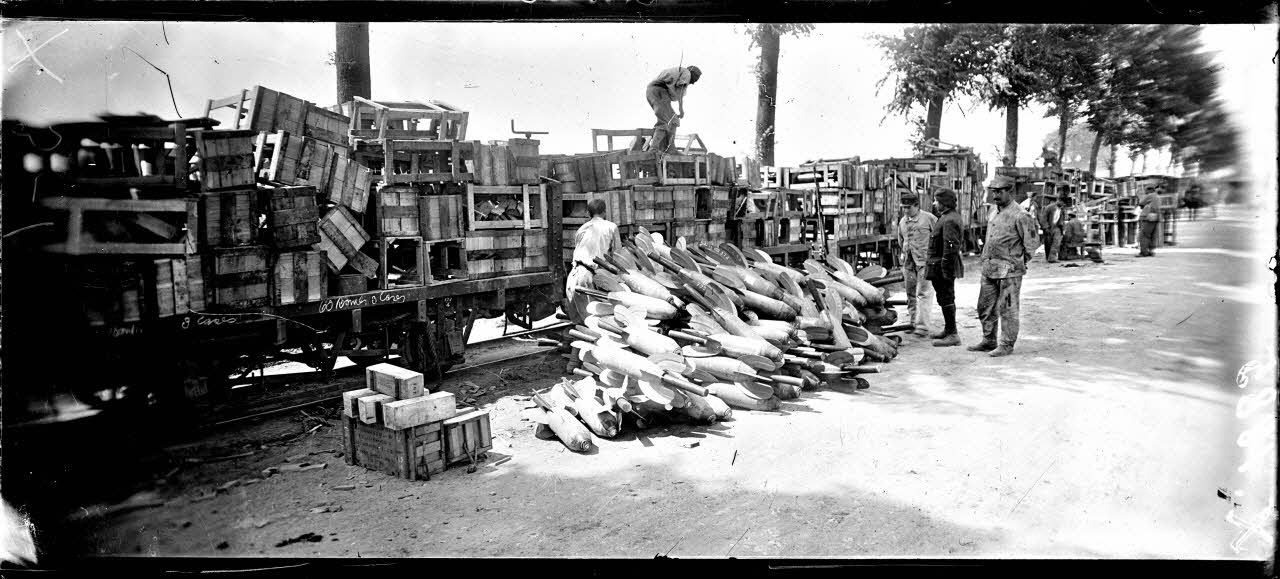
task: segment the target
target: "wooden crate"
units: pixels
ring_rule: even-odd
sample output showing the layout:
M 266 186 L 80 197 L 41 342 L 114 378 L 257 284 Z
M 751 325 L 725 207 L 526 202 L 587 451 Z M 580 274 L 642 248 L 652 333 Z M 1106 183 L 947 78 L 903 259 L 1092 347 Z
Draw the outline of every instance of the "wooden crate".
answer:
M 332 273 L 340 273 L 343 268 L 348 265 L 371 279 L 377 276 L 378 264 L 374 259 L 364 254 L 360 250 L 370 239 L 369 235 L 359 226 L 358 222 L 348 209 L 338 206 L 326 213 L 320 222 L 320 232 L 321 240 L 317 248 L 325 253 L 327 263 Z
M 368 167 L 349 157 L 339 154 L 335 161 L 329 188 L 325 190 L 329 201 L 335 204 L 341 205 L 356 213 L 362 214 L 366 211 L 373 186 L 374 175 Z
M 704 154 L 692 154 L 690 155 L 663 155 L 659 160 L 659 174 L 663 185 L 708 185 L 707 156 Z
M 232 248 L 215 248 L 212 252 L 211 279 L 214 293 L 213 306 L 223 310 L 249 309 L 264 307 L 271 302 L 270 285 L 270 257 L 266 246 L 249 246 Z
M 278 254 L 274 256 L 272 279 L 272 305 L 279 306 L 316 302 L 327 298 L 327 282 L 326 275 L 327 269 L 322 252 L 316 251 L 297 251 Z
M 258 240 L 258 194 L 256 189 L 250 188 L 240 190 L 205 192 L 196 200 L 201 233 L 200 249 L 208 249 L 218 247 L 233 247 L 255 244 Z
M 669 221 L 673 219 L 675 214 L 675 187 L 655 187 L 653 191 L 654 220 L 659 221 Z
M 194 255 L 183 258 L 158 259 L 151 262 L 150 277 L 145 285 L 147 290 L 147 310 L 154 313 L 155 317 L 161 318 L 188 313 L 192 311 L 203 311 L 206 307 L 206 289 L 201 256 Z
M 847 188 L 852 189 L 858 187 L 855 177 L 855 165 L 851 162 L 836 162 L 832 163 L 824 163 L 806 164 L 790 171 L 788 177 L 788 187 L 799 186 L 826 188 Z
M 199 160 L 198 167 L 201 186 L 206 191 L 252 186 L 255 181 L 255 162 L 254 145 L 257 133 L 247 130 L 197 130 L 193 132 L 196 148 L 196 154 Z
M 661 155 L 656 152 L 624 152 L 619 159 L 622 182 L 623 186 L 641 186 L 656 185 L 663 182 L 662 177 L 660 159 Z
M 421 373 L 387 363 L 382 363 L 366 367 L 366 388 L 372 391 L 393 397 L 398 400 L 421 397 L 426 393 L 424 377 Z
M 376 288 L 381 290 L 408 287 L 416 287 L 424 285 L 426 277 L 426 246 L 420 236 L 397 236 L 373 239 L 377 260 Z
M 421 195 L 417 188 L 409 185 L 391 185 L 380 187 L 375 196 L 374 219 L 375 227 L 374 236 L 408 237 L 419 236 L 420 199 Z
M 675 237 L 684 237 L 686 242 L 690 244 L 707 240 L 708 230 L 708 221 L 686 220 L 684 221 L 677 221 L 673 223 L 672 230 Z
M 129 194 L 131 188 L 147 191 L 142 197 L 157 197 L 189 190 L 188 169 L 189 132 L 186 121 L 169 122 L 146 116 L 131 117 L 113 117 L 105 122 L 72 123 L 52 126 L 49 130 L 58 140 L 30 148 L 26 153 L 40 158 L 44 171 L 35 176 L 41 177 L 42 185 L 51 181 L 62 186 L 102 192 L 101 197 L 117 197 Z M 70 160 L 62 164 L 66 170 L 52 171 L 56 155 Z M 121 195 L 106 194 L 106 189 Z
M 43 247 L 45 252 L 72 255 L 115 255 L 180 256 L 187 253 L 188 242 L 183 230 L 188 226 L 190 209 L 185 199 L 146 200 L 54 197 L 41 200 L 42 208 L 58 212 L 52 219 L 56 227 L 65 227 L 66 235 L 64 241 Z
M 749 157 L 745 157 L 735 166 L 735 185 L 739 187 L 743 187 L 753 191 L 763 189 L 761 177 L 761 167 L 758 161 Z
M 349 127 L 350 143 L 354 148 L 364 142 L 372 142 L 389 139 L 418 139 L 442 141 L 465 141 L 469 113 L 441 101 L 403 102 L 373 101 L 356 96 L 353 101 L 343 104 L 343 110 L 351 120 Z
M 708 225 L 708 241 L 716 243 L 722 243 L 728 241 L 728 235 L 725 224 L 712 221 Z
M 635 213 L 634 196 L 631 188 L 608 191 L 576 194 L 562 193 L 562 223 L 569 225 L 580 225 L 590 219 L 586 206 L 589 201 L 596 199 L 602 199 L 606 205 L 606 213 L 604 218 L 620 226 L 635 223 Z
M 514 170 L 509 172 L 510 184 L 520 184 L 537 185 L 542 183 L 540 174 L 549 175 L 549 172 L 541 172 L 539 151 L 540 141 L 533 139 L 512 138 L 505 141 L 514 159 Z
M 318 225 L 319 213 L 316 188 L 309 186 L 282 187 L 264 188 L 259 190 L 261 201 L 266 218 L 266 241 L 276 250 L 310 247 L 320 241 Z
M 539 185 L 535 187 L 530 185 L 508 186 L 479 186 L 467 183 L 467 206 L 472 215 L 468 220 L 468 230 L 473 231 L 489 229 L 520 229 L 545 228 L 547 221 L 547 210 L 545 186 Z M 477 211 L 478 203 L 494 199 L 513 199 L 518 201 L 523 209 L 521 219 L 497 220 L 478 220 L 483 214 Z
M 707 156 L 708 183 L 712 185 L 723 186 L 735 185 L 737 180 L 736 173 L 736 159 L 732 157 L 721 157 L 710 152 Z
M 367 146 L 383 155 L 382 180 L 383 184 L 470 182 L 475 179 L 475 174 L 467 166 L 467 159 L 471 159 L 474 166 L 475 142 L 404 140 L 387 139 Z
M 787 167 L 761 166 L 761 171 L 762 189 L 785 189 L 789 188 L 788 179 L 788 174 L 792 169 Z
M 426 242 L 427 248 L 425 278 L 427 284 L 453 281 L 468 278 L 467 254 L 463 238 L 448 240 L 438 240 Z
M 461 238 L 465 230 L 464 225 L 464 195 L 424 195 L 418 198 L 420 227 L 421 236 L 426 240 L 451 240 Z
M 381 426 L 362 423 L 358 418 L 346 416 L 344 420 L 344 438 L 345 456 L 349 464 L 360 466 L 390 475 L 412 480 L 430 480 L 430 476 L 444 471 L 446 464 L 444 457 L 441 421 L 402 430 L 394 430 Z
M 90 326 L 97 327 L 113 324 L 140 322 L 148 311 L 146 275 L 135 267 L 136 262 L 128 261 L 104 267 L 97 265 L 88 265 L 75 272 L 76 278 L 75 290 L 77 295 L 77 303 Z
M 580 185 L 577 174 L 577 163 L 573 156 L 554 156 L 542 155 L 543 162 L 548 166 L 550 177 L 559 182 L 557 185 L 563 194 L 575 194 L 585 192 Z
M 707 218 L 706 215 L 699 215 L 699 197 L 698 192 L 692 187 L 679 186 L 671 188 L 673 214 L 673 218 L 678 221 L 690 221 L 699 218 Z M 709 215 L 710 204 L 708 194 L 707 213 Z
M 350 122 L 346 115 L 319 107 L 305 100 L 260 86 L 254 86 L 230 97 L 209 100 L 206 106 L 205 117 L 226 108 L 235 111 L 230 126 L 235 129 L 246 129 L 256 132 L 273 132 L 284 131 L 336 145 L 345 146 L 348 141 L 347 133 Z
M 264 135 L 259 138 L 271 145 L 269 161 L 258 160 L 260 164 L 265 165 L 264 177 L 268 180 L 289 185 L 309 185 L 323 191 L 331 190 L 333 176 L 340 156 L 344 155 L 343 148 L 317 140 L 282 132 L 274 135 Z M 269 149 L 264 146 L 260 150 Z
M 525 232 L 521 230 L 488 230 L 469 232 L 465 239 L 466 259 L 468 278 L 481 279 L 521 273 L 524 269 L 525 249 Z
M 339 296 L 354 295 L 364 293 L 368 291 L 369 279 L 362 274 L 342 274 L 329 276 L 330 284 L 330 296 Z
M 482 454 L 493 449 L 489 410 L 481 410 L 466 408 L 460 408 L 455 416 L 443 422 L 443 436 L 445 443 L 445 458 L 447 465 L 462 462 L 472 462 Z
M 522 272 L 531 273 L 546 271 L 548 267 L 548 239 L 545 230 L 527 230 L 524 235 L 524 254 Z

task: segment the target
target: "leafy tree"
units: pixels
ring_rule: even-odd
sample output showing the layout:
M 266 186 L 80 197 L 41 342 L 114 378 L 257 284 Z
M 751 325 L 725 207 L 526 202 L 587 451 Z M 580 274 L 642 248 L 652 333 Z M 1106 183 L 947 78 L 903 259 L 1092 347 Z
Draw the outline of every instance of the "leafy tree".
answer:
M 948 24 L 909 26 L 900 37 L 876 36 L 875 40 L 889 61 L 890 69 L 877 85 L 877 90 L 892 80 L 893 96 L 886 109 L 888 113 L 911 116 L 916 107 L 925 107 L 926 113 L 920 138 L 923 144 L 940 138 L 941 119 L 945 101 L 958 92 L 965 92 L 969 89 L 981 43 L 975 33 L 977 27 L 970 25 Z
M 777 93 L 777 79 L 781 37 L 785 34 L 797 36 L 808 35 L 813 29 L 813 25 L 809 24 L 783 23 L 785 24 L 759 24 L 748 28 L 747 33 L 750 39 L 750 49 L 759 46 L 761 51 L 756 70 L 758 89 L 758 101 L 756 125 L 756 153 L 762 165 L 774 165 L 775 126 Z
M 1015 166 L 1017 157 L 1018 119 L 1019 109 L 1044 92 L 1048 84 L 1046 64 L 1052 57 L 1046 37 L 1045 25 L 1006 25 L 984 24 L 977 30 L 978 68 L 975 77 L 977 93 L 992 109 L 1003 108 L 1006 115 L 1005 156 L 1002 163 L 1006 166 Z
M 1099 69 L 1103 48 L 1100 41 L 1106 33 L 1101 27 L 1090 25 L 1063 25 L 1041 28 L 1041 42 L 1045 43 L 1046 57 L 1041 64 L 1044 82 L 1043 91 L 1037 99 L 1049 106 L 1045 117 L 1059 117 L 1057 146 L 1059 169 L 1067 157 L 1068 130 L 1081 113 L 1091 93 L 1091 89 L 1098 85 Z

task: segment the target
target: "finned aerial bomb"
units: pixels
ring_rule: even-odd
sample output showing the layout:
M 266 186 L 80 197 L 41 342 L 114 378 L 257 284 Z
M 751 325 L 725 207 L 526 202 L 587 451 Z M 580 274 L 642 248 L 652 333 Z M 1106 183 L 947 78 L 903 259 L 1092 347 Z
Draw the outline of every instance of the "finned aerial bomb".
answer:
M 716 414 L 718 420 L 724 421 L 732 419 L 732 408 L 724 401 L 715 395 L 708 393 L 705 399 L 708 404 Z
M 605 293 L 600 291 L 580 288 L 575 291 L 597 299 L 610 301 L 617 305 L 621 305 L 646 311 L 648 316 L 660 320 L 668 320 L 674 318 L 679 314 L 675 306 L 665 301 L 633 292 L 624 292 L 616 291 Z
M 770 390 L 769 397 L 759 398 L 751 394 L 742 385 L 730 383 L 717 382 L 707 385 L 711 394 L 722 400 L 731 407 L 746 410 L 772 411 L 780 409 L 780 401 Z
M 718 419 L 718 415 L 714 408 L 707 399 L 700 395 L 687 392 L 683 392 L 690 402 L 680 409 L 682 413 L 692 419 L 695 423 L 702 424 L 709 424 L 713 423 Z
M 628 287 L 630 291 L 656 299 L 669 302 L 673 297 L 669 290 L 661 284 L 647 276 L 636 268 L 623 269 L 606 260 L 602 257 L 597 257 L 593 259 L 601 268 L 615 276 Z
M 586 426 L 580 422 L 563 407 L 552 403 L 539 394 L 534 394 L 532 400 L 542 412 L 533 416 L 536 421 L 547 426 L 570 450 L 577 452 L 585 452 L 591 448 L 591 435 Z
M 687 358 L 686 363 L 694 369 L 704 371 L 725 380 L 737 380 L 744 376 L 754 379 L 760 378 L 755 369 L 738 359 L 720 356 L 702 358 Z
M 593 396 L 582 396 L 574 385 L 565 379 L 560 383 L 555 385 L 543 395 L 550 401 L 564 408 L 580 420 L 597 436 L 604 438 L 613 438 L 618 432 L 618 418 L 612 411 L 596 401 Z M 594 384 L 594 380 L 586 378 L 590 380 Z
M 662 369 L 644 357 L 617 347 L 575 342 L 574 347 L 580 348 L 583 361 L 627 376 L 635 380 L 637 387 L 648 397 L 662 404 L 671 404 L 673 393 L 661 383 Z

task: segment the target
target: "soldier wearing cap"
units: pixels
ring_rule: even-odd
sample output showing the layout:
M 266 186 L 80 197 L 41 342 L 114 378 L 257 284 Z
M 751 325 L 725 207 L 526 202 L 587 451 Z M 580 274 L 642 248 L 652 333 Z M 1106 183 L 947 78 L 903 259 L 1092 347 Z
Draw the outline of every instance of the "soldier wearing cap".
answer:
M 1007 356 L 1012 353 L 1019 332 L 1020 292 L 1022 278 L 1033 253 L 1040 245 L 1036 219 L 1014 202 L 1014 179 L 998 174 L 988 186 L 991 202 L 995 204 L 997 210 L 987 227 L 987 234 L 981 257 L 982 276 L 977 308 L 983 331 L 983 341 L 967 349 L 973 351 L 987 351 L 991 357 Z
M 905 212 L 897 226 L 897 241 L 902 250 L 902 268 L 910 318 L 914 328 L 914 334 L 921 337 L 927 337 L 933 291 L 925 275 L 929 252 L 930 235 L 937 218 L 930 212 L 922 210 L 917 196 L 910 192 L 903 192 L 900 197 L 900 203 Z
M 702 71 L 696 66 L 677 67 L 664 70 L 646 86 L 646 100 L 653 110 L 656 117 L 653 135 L 645 149 L 664 153 L 670 148 L 672 141 L 671 137 L 684 115 L 684 98 L 688 87 L 698 81 Z M 673 101 L 680 108 L 678 113 L 672 108 Z
M 936 293 L 938 303 L 942 311 L 945 326 L 940 332 L 932 335 L 934 347 L 955 346 L 961 344 L 956 324 L 955 289 L 955 280 L 963 276 L 963 265 L 960 255 L 963 243 L 961 220 L 957 209 L 957 196 L 951 189 L 941 189 L 935 195 L 935 202 L 940 215 L 933 227 L 930 237 L 927 276 L 931 282 Z
M 1074 259 L 1081 256 L 1080 250 L 1084 243 L 1086 235 L 1083 223 L 1078 218 L 1078 213 L 1073 210 L 1067 212 L 1068 218 L 1064 229 L 1062 245 L 1062 259 Z
M 1139 257 L 1154 256 L 1154 248 L 1158 242 L 1158 234 L 1161 217 L 1162 202 L 1157 187 L 1148 185 L 1146 189 L 1146 194 L 1138 201 L 1141 208 L 1141 228 L 1139 234 Z

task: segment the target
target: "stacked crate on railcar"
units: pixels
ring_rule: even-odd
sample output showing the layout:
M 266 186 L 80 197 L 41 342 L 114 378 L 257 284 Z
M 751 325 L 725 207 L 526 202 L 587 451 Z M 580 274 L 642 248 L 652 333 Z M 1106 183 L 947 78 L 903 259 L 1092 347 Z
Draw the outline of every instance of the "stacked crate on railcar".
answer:
M 559 214 L 564 223 L 561 256 L 566 265 L 571 260 L 577 228 L 590 219 L 586 204 L 596 198 L 606 203 L 606 218 L 619 225 L 621 236 L 628 238 L 642 230 L 662 235 L 669 245 L 682 236 L 688 243 L 728 241 L 726 226 L 740 169 L 735 158 L 721 156 L 708 151 L 697 135 L 677 136 L 675 146 L 666 154 L 644 151 L 643 146 L 652 130 L 597 130 L 593 131 L 593 154 L 545 156 L 543 165 L 548 174 L 550 187 L 559 191 L 561 201 Z M 626 147 L 615 147 L 614 138 L 630 139 Z

